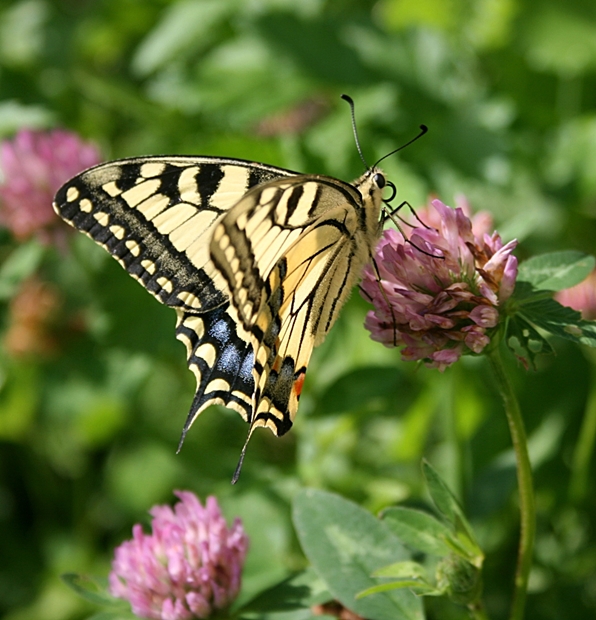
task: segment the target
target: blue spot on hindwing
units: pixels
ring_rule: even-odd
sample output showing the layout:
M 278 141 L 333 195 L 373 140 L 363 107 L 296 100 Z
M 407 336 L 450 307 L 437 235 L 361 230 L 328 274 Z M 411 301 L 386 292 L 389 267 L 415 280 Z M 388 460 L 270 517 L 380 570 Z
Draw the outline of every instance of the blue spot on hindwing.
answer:
M 241 353 L 238 349 L 236 345 L 232 343 L 224 347 L 220 355 L 217 366 L 218 370 L 228 373 L 232 373 L 241 366 L 241 361 L 240 357 Z
M 247 354 L 241 366 L 238 375 L 246 382 L 252 382 L 252 372 L 254 365 L 254 352 L 250 351 Z
M 229 327 L 225 318 L 223 318 L 218 320 L 211 325 L 209 329 L 209 336 L 217 341 L 221 344 L 229 343 L 230 337 L 230 331 Z

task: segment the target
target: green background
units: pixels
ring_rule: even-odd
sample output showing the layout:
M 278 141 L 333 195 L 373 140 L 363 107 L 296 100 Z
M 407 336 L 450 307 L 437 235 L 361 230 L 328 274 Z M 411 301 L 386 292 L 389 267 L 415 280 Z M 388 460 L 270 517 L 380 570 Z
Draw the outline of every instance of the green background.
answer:
M 518 238 L 520 260 L 543 252 L 572 248 L 593 254 L 596 223 L 596 6 L 592 0 L 344 0 L 102 0 L 0 0 L 0 137 L 10 137 L 21 127 L 67 127 L 99 145 L 106 159 L 145 154 L 205 154 L 245 158 L 305 172 L 324 173 L 350 181 L 362 172 L 342 91 L 354 97 L 362 149 L 371 162 L 412 138 L 421 122 L 429 126 L 428 136 L 382 164 L 403 199 L 418 207 L 434 195 L 451 205 L 463 193 L 476 211 L 490 210 L 504 239 Z M 326 341 L 313 355 L 295 428 L 281 440 L 262 430 L 252 438 L 239 484 L 229 483 L 248 429 L 237 414 L 214 407 L 199 417 L 178 456 L 174 453 L 195 386 L 180 343 L 174 339 L 174 312 L 161 306 L 86 237 L 73 236 L 68 253 L 15 242 L 7 231 L 0 231 L 0 330 L 10 329 L 10 302 L 22 278 L 33 271 L 52 286 L 61 303 L 50 329 L 57 346 L 53 354 L 17 357 L 0 348 L 0 614 L 10 620 L 72 620 L 92 613 L 58 579 L 65 571 L 107 575 L 113 547 L 129 536 L 133 522 L 147 522 L 150 505 L 172 501 L 173 488 L 218 495 L 228 519 L 241 515 L 251 539 L 242 598 L 247 599 L 305 564 L 290 521 L 290 500 L 305 485 L 336 491 L 374 511 L 399 502 L 418 507 L 427 505 L 420 470 L 421 456 L 427 456 L 460 498 L 487 555 L 484 579 L 485 599 L 491 618 L 506 618 L 515 566 L 518 525 L 514 464 L 505 418 L 485 360 L 467 357 L 444 373 L 401 362 L 399 353 L 371 341 L 362 325 L 369 306 L 355 293 Z M 538 371 L 528 371 L 508 358 L 529 433 L 537 486 L 538 536 L 527 613 L 529 619 L 592 618 L 596 615 L 596 511 L 593 448 L 596 399 L 594 356 L 565 341 L 552 341 L 558 355 L 540 359 Z M 428 618 L 464 618 L 463 610 L 449 603 L 429 600 Z

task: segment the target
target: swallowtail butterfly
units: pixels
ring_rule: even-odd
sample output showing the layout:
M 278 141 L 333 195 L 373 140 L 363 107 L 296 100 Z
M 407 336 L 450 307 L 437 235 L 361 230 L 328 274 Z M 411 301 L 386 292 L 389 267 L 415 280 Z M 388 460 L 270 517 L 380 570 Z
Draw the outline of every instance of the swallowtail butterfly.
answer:
M 256 427 L 265 426 L 279 437 L 290 429 L 296 414 L 311 352 L 327 335 L 372 253 L 381 232 L 382 191 L 387 182 L 384 173 L 374 165 L 352 183 L 321 175 L 306 175 L 259 163 L 229 158 L 197 156 L 150 156 L 108 162 L 86 170 L 66 183 L 57 193 L 53 207 L 65 221 L 101 245 L 160 302 L 175 309 L 177 316 L 176 336 L 186 345 L 188 365 L 196 377 L 197 389 L 184 427 L 181 441 L 198 415 L 211 404 L 221 404 L 237 411 L 250 424 L 249 438 Z M 233 481 L 237 480 L 244 451 Z

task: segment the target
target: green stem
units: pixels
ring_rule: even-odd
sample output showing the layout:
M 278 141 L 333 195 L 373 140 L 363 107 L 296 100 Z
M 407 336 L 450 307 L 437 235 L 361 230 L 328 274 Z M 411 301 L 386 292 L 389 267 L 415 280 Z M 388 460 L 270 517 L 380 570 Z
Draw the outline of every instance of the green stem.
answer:
M 522 620 L 523 617 L 535 535 L 535 527 L 536 515 L 532 479 L 532 474 L 528 451 L 527 440 L 519 405 L 512 386 L 507 375 L 500 355 L 499 348 L 495 347 L 488 356 L 492 366 L 504 404 L 516 457 L 521 523 L 517 570 L 515 578 L 515 589 L 511 611 L 510 620 Z
M 590 468 L 590 463 L 596 442 L 596 372 L 593 372 L 592 388 L 589 394 L 583 421 L 574 453 L 572 463 L 572 469 L 570 485 L 570 497 L 573 501 L 578 502 L 583 500 L 587 493 Z

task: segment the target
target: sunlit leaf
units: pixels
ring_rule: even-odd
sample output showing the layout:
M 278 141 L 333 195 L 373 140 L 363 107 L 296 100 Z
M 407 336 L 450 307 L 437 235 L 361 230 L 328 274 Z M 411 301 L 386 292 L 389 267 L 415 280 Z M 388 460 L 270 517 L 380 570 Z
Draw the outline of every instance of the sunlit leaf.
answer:
M 594 268 L 596 261 L 593 256 L 588 255 L 575 251 L 564 251 L 535 256 L 521 263 L 519 267 L 518 276 L 518 281 L 529 282 L 537 290 L 559 291 L 574 286 L 584 280 Z
M 293 515 L 297 533 L 304 551 L 321 577 L 327 582 L 330 592 L 348 608 L 372 620 L 417 619 L 423 617 L 420 603 L 410 592 L 398 591 L 359 600 L 355 598 L 358 593 L 377 584 L 370 575 L 374 571 L 395 561 L 408 559 L 408 555 L 402 545 L 386 526 L 360 507 L 336 495 L 317 490 L 304 490 L 295 497 Z
M 414 549 L 437 556 L 447 555 L 452 550 L 444 541 L 450 537 L 451 532 L 446 526 L 431 515 L 418 510 L 402 507 L 392 507 L 382 513 L 383 520 L 399 539 Z

